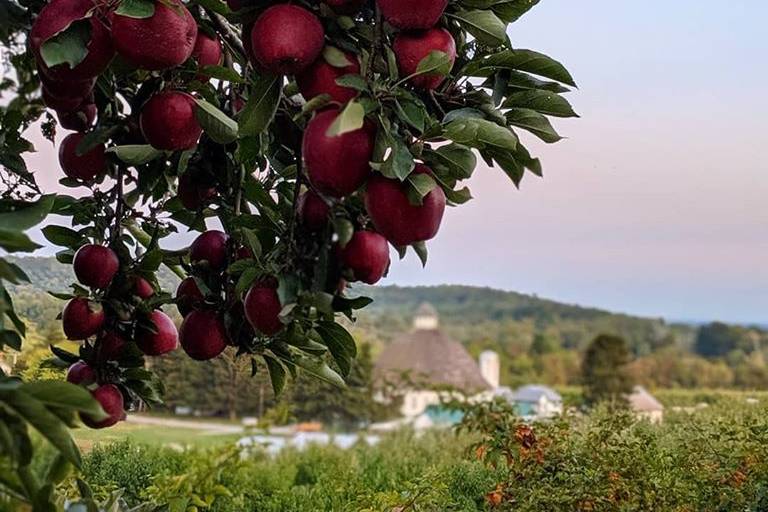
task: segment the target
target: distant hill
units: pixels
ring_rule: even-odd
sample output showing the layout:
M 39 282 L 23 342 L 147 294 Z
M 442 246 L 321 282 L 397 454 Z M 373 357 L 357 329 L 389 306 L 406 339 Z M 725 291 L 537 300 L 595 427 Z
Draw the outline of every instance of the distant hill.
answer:
M 582 349 L 595 335 L 605 332 L 616 333 L 625 337 L 634 351 L 639 354 L 648 353 L 673 338 L 677 344 L 686 347 L 690 346 L 695 332 L 693 327 L 682 325 L 669 325 L 660 319 L 643 318 L 557 302 L 519 293 L 471 286 L 443 285 L 430 287 L 368 286 L 355 286 L 352 292 L 372 297 L 375 302 L 360 314 L 355 330 L 364 337 L 383 342 L 410 328 L 413 312 L 423 302 L 432 303 L 440 314 L 441 324 L 447 332 L 463 343 L 493 347 L 512 355 L 526 351 L 536 334 L 548 336 L 558 345 L 567 349 Z M 39 324 L 46 324 L 54 320 L 61 302 L 46 294 L 47 290 L 64 291 L 74 279 L 70 266 L 60 264 L 53 258 L 27 257 L 11 259 L 22 267 L 32 279 L 33 285 L 16 287 L 15 291 L 17 307 L 24 316 Z M 179 279 L 167 270 L 160 270 L 159 279 L 165 289 L 174 290 Z

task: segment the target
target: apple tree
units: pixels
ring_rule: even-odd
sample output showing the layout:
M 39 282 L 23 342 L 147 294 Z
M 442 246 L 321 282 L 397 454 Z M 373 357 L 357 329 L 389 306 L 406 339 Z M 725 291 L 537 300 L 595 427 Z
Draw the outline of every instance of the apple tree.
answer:
M 523 129 L 549 144 L 561 139 L 548 118 L 576 116 L 563 94 L 576 84 L 562 64 L 536 51 L 514 47 L 506 28 L 537 4 L 538 0 L 299 0 L 288 3 L 260 0 L 89 0 L 0 0 L 4 78 L 0 127 L 0 246 L 9 253 L 37 248 L 23 232 L 53 212 L 67 221 L 42 227 L 61 264 L 72 265 L 77 280 L 69 290 L 51 291 L 65 302 L 61 317 L 66 337 L 81 342 L 77 355 L 52 347 L 56 362 L 69 365 L 68 381 L 90 391 L 103 410 L 93 410 L 93 401 L 72 400 L 71 406 L 40 401 L 44 407 L 79 411 L 82 422 L 95 429 L 113 425 L 140 402 L 150 406 L 162 400 L 162 383 L 145 365 L 145 356 L 160 356 L 179 347 L 195 360 L 210 360 L 231 346 L 258 371 L 267 371 L 278 394 L 289 376 L 302 371 L 342 387 L 356 353 L 355 341 L 341 322 L 372 302 L 347 286 L 353 281 L 375 284 L 387 274 L 392 246 L 402 258 L 409 247 L 426 263 L 428 241 L 437 235 L 446 206 L 457 207 L 472 199 L 465 183 L 479 163 L 502 170 L 517 186 L 527 172 L 541 176 L 542 166 L 517 137 Z M 28 169 L 23 156 L 34 149 L 26 137 L 36 129 L 58 147 L 60 168 Z M 18 350 L 25 329 L 3 287 L 0 344 Z M 0 402 L 0 435 L 15 421 L 42 427 L 5 402 Z M 42 190 L 34 176 L 58 174 L 71 195 Z M 164 265 L 182 279 L 177 290 L 161 290 L 155 274 Z M 22 269 L 0 259 L 0 277 L 13 283 L 25 279 Z M 177 249 L 167 239 L 179 232 L 198 232 L 189 247 Z M 165 312 L 176 307 L 184 318 L 179 329 Z M 30 386 L 3 375 L 3 386 Z

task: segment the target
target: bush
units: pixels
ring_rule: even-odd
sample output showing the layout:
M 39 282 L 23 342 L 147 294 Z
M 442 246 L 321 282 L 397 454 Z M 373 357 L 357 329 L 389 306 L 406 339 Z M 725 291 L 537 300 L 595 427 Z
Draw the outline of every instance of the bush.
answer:
M 135 505 L 145 499 L 160 505 L 179 504 L 180 500 L 199 509 L 220 512 L 255 510 L 262 512 L 345 511 L 387 511 L 406 507 L 410 511 L 462 511 L 506 510 L 518 512 L 564 511 L 713 512 L 768 510 L 768 409 L 732 401 L 692 413 L 669 413 L 661 426 L 635 420 L 630 414 L 599 409 L 588 416 L 570 418 L 530 427 L 519 422 L 509 411 L 498 405 L 479 405 L 466 415 L 463 433 L 431 432 L 419 436 L 406 430 L 387 436 L 376 446 L 359 445 L 345 451 L 331 446 L 312 446 L 303 451 L 285 450 L 273 458 L 259 451 L 242 457 L 232 448 L 178 452 L 123 443 L 98 448 L 85 457 L 85 478 L 102 492 L 125 486 L 127 500 Z

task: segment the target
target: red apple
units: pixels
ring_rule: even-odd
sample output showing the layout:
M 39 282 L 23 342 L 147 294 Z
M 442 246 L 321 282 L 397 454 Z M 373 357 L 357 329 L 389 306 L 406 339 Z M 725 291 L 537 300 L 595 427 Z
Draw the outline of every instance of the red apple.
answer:
M 272 280 L 258 282 L 252 286 L 246 295 L 244 302 L 245 315 L 248 321 L 254 329 L 264 335 L 271 336 L 279 332 L 284 326 L 279 318 L 279 314 L 282 308 L 277 292 L 277 283 Z
M 81 414 L 80 417 L 84 424 L 89 427 L 95 429 L 99 429 L 112 426 L 125 419 L 126 415 L 124 408 L 124 398 L 119 388 L 113 384 L 106 384 L 100 386 L 91 392 L 92 396 L 97 400 L 108 417 L 99 421 L 86 414 Z
M 303 97 L 308 101 L 317 96 L 323 94 L 329 94 L 333 102 L 345 103 L 357 95 L 357 90 L 336 84 L 336 79 L 344 75 L 360 73 L 360 64 L 357 56 L 353 53 L 343 52 L 349 64 L 342 67 L 337 67 L 327 62 L 325 58 L 320 57 L 304 71 L 296 76 L 297 85 Z
M 202 304 L 204 300 L 204 296 L 197 285 L 195 279 L 192 277 L 187 277 L 180 283 L 176 291 L 176 302 L 177 308 L 180 314 L 185 317 L 186 316 L 197 307 Z
M 39 76 L 44 91 L 48 97 L 56 99 L 61 99 L 78 98 L 82 99 L 88 97 L 93 91 L 95 84 L 95 78 L 90 78 L 83 80 L 57 80 L 49 78 L 41 72 Z
M 146 354 L 152 356 L 156 356 L 161 355 L 176 349 L 178 345 L 178 332 L 172 320 L 165 314 L 162 311 L 156 310 L 150 314 L 149 320 L 154 326 L 154 332 L 146 328 L 138 327 L 135 340 L 138 347 Z
M 74 384 L 86 386 L 93 384 L 96 380 L 96 374 L 92 367 L 83 361 L 78 361 L 69 367 L 66 377 L 66 381 Z
M 216 188 L 211 186 L 194 173 L 189 170 L 179 177 L 178 186 L 178 196 L 183 206 L 190 210 L 197 211 L 211 199 L 216 195 Z
M 373 154 L 375 131 L 369 122 L 359 129 L 336 136 L 328 136 L 326 132 L 339 113 L 338 109 L 332 108 L 316 114 L 308 124 L 302 140 L 302 149 L 307 172 L 310 180 L 317 190 L 323 194 L 334 197 L 340 197 L 353 193 L 364 183 L 371 173 L 369 162 Z
M 78 179 L 82 181 L 88 182 L 92 181 L 106 172 L 107 166 L 105 154 L 105 148 L 103 144 L 98 144 L 90 150 L 82 155 L 77 155 L 76 148 L 87 134 L 79 132 L 67 135 L 62 141 L 59 147 L 59 162 L 62 169 L 68 177 Z
M 142 133 L 149 144 L 158 149 L 172 151 L 189 149 L 195 146 L 202 132 L 202 129 L 195 115 L 197 105 L 194 98 L 185 92 L 175 91 L 167 91 L 156 94 L 145 103 L 140 113 L 140 125 Z
M 377 175 L 369 180 L 365 195 L 365 206 L 378 231 L 396 246 L 405 246 L 416 242 L 429 240 L 437 234 L 445 208 L 446 201 L 445 194 L 439 186 L 434 188 L 423 198 L 422 205 L 412 205 L 409 201 L 406 191 L 406 184 L 394 179 L 390 179 Z M 431 173 L 430 169 L 422 164 L 417 164 L 413 172 L 420 173 Z
M 94 10 L 94 2 L 90 0 L 52 0 L 41 9 L 31 28 L 29 40 L 32 51 L 37 58 L 39 67 L 50 81 L 80 81 L 96 77 L 106 69 L 114 55 L 113 42 L 108 28 L 98 11 L 88 17 L 90 12 Z M 55 37 L 75 23 L 86 18 L 90 28 L 86 54 L 83 60 L 72 68 L 67 62 L 49 68 L 44 62 L 41 55 L 41 48 L 44 43 Z
M 351 271 L 356 280 L 369 284 L 375 284 L 383 277 L 390 263 L 388 241 L 381 235 L 372 231 L 357 231 L 345 247 L 341 248 L 339 252 L 341 264 Z
M 127 344 L 126 340 L 119 334 L 112 330 L 108 330 L 102 332 L 97 338 L 95 346 L 99 361 L 103 361 L 118 360 L 121 356 Z
M 180 328 L 180 339 L 181 345 L 185 352 L 193 359 L 201 361 L 215 358 L 226 348 L 228 339 L 224 323 L 218 312 L 211 310 L 194 310 L 186 316 Z
M 85 131 L 92 127 L 96 118 L 97 112 L 96 105 L 87 98 L 76 110 L 69 112 L 57 111 L 57 116 L 61 127 L 68 130 L 77 131 Z
M 299 203 L 297 207 L 299 217 L 305 227 L 311 231 L 318 231 L 322 229 L 327 225 L 330 208 L 324 199 L 313 191 L 308 190 L 299 197 Z
M 150 282 L 144 278 L 140 276 L 135 276 L 133 283 L 133 291 L 135 295 L 145 300 L 151 297 L 155 294 L 155 290 Z
M 70 96 L 54 96 L 44 84 L 41 89 L 41 96 L 47 108 L 59 111 L 70 112 L 76 111 L 79 107 L 85 103 L 92 103 L 94 100 L 92 93 L 87 93 L 83 96 L 76 95 Z
M 161 70 L 178 66 L 188 59 L 193 51 L 198 31 L 197 25 L 191 14 L 180 0 L 170 0 L 166 2 L 154 2 L 154 15 L 148 18 L 136 18 L 115 14 L 112 18 L 112 34 L 117 52 L 129 63 L 141 69 L 154 70 Z
M 190 261 L 194 264 L 200 264 L 204 262 L 213 270 L 217 271 L 221 271 L 225 269 L 227 262 L 227 245 L 229 238 L 227 234 L 221 231 L 215 230 L 209 230 L 198 236 L 193 242 L 190 247 Z
M 447 5 L 447 0 L 375 0 L 385 20 L 395 27 L 401 29 L 407 30 L 428 29 L 436 25 L 439 19 L 442 15 Z
M 213 37 L 204 32 L 199 30 L 197 36 L 191 56 L 197 63 L 199 70 L 206 66 L 212 66 L 219 65 L 222 60 L 222 47 L 221 43 L 217 37 Z M 209 77 L 202 73 L 197 76 L 198 80 L 207 80 Z
M 111 249 L 104 246 L 93 244 L 87 244 L 80 247 L 75 254 L 73 260 L 73 266 L 75 274 L 79 282 L 83 285 L 98 289 L 103 289 L 107 288 L 118 271 L 120 264 L 119 260 L 115 252 Z
M 290 4 L 279 4 L 268 8 L 259 16 L 254 24 L 250 34 L 252 52 L 257 63 L 271 73 L 292 75 L 301 72 L 316 60 L 322 51 L 324 44 L 324 29 L 319 19 L 311 12 L 301 7 Z
M 433 51 L 445 52 L 453 63 L 456 57 L 456 48 L 454 39 L 448 31 L 442 28 L 433 28 L 424 32 L 408 33 L 400 33 L 394 38 L 393 48 L 397 61 L 400 74 L 405 77 L 415 73 L 420 62 Z M 408 81 L 415 87 L 428 90 L 436 89 L 445 79 L 445 75 L 431 73 L 414 76 Z
M 77 297 L 70 300 L 65 306 L 62 312 L 62 319 L 63 329 L 67 339 L 74 340 L 83 340 L 97 333 L 103 326 L 105 319 L 105 314 L 101 305 L 82 297 Z

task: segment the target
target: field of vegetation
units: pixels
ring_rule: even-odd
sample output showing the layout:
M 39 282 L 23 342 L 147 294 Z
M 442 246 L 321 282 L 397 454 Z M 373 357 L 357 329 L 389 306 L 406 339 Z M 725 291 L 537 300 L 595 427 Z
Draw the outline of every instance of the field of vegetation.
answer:
M 129 504 L 148 503 L 176 510 L 248 511 L 283 512 L 314 510 L 329 511 L 468 511 L 501 510 L 530 512 L 553 511 L 657 511 L 661 512 L 758 511 L 768 508 L 768 409 L 764 400 L 752 405 L 742 400 L 720 403 L 695 412 L 669 412 L 661 426 L 635 420 L 631 415 L 598 407 L 591 415 L 527 427 L 519 422 L 502 407 L 490 404 L 470 411 L 459 431 L 431 432 L 421 435 L 406 431 L 394 433 L 372 447 L 361 444 L 347 451 L 331 447 L 314 446 L 304 451 L 285 450 L 273 458 L 257 449 L 244 454 L 227 443 L 181 450 L 135 440 L 99 443 L 86 454 L 83 476 L 101 496 L 121 487 Z

